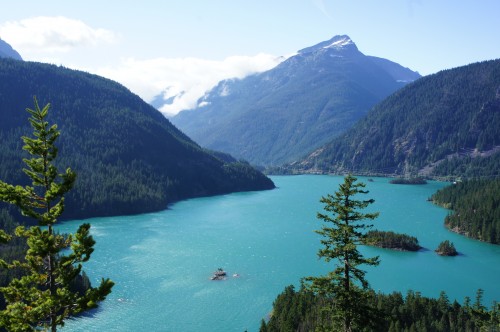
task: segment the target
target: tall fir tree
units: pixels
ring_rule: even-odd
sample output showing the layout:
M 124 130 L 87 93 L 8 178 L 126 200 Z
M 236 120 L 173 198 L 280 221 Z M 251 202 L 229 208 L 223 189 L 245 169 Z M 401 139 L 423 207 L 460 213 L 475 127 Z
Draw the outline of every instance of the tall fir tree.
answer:
M 71 190 L 76 179 L 76 174 L 69 168 L 63 173 L 59 173 L 54 163 L 58 152 L 55 143 L 60 134 L 55 124 L 50 126 L 46 119 L 50 103 L 41 109 L 34 97 L 34 109 L 27 109 L 31 116 L 29 120 L 34 130 L 33 137 L 21 137 L 25 144 L 23 148 L 31 155 L 31 159 L 23 159 L 27 167 L 23 170 L 31 180 L 32 186 L 16 186 L 0 181 L 0 200 L 13 204 L 20 208 L 22 214 L 38 221 L 38 226 L 27 227 L 21 226 L 16 228 L 15 235 L 26 239 L 28 247 L 24 261 L 4 262 L 3 267 L 23 270 L 23 276 L 12 280 L 9 285 L 0 289 L 7 303 L 6 309 L 0 313 L 0 325 L 11 331 L 22 331 L 45 330 L 56 331 L 58 326 L 63 326 L 67 317 L 96 307 L 98 302 L 104 300 L 111 291 L 114 282 L 103 278 L 99 287 L 87 289 L 84 293 L 72 290 L 70 284 L 82 271 L 82 264 L 90 259 L 95 242 L 89 232 L 90 224 L 82 224 L 75 234 L 62 235 L 55 232 L 54 226 L 64 210 L 64 195 Z
M 328 305 L 323 308 L 325 313 L 322 326 L 324 330 L 337 330 L 350 331 L 357 330 L 361 326 L 368 326 L 376 322 L 376 314 L 366 304 L 366 298 L 369 285 L 365 277 L 365 271 L 360 268 L 361 265 L 379 265 L 378 257 L 365 258 L 358 249 L 358 245 L 362 245 L 366 237 L 366 230 L 373 226 L 363 221 L 377 218 L 378 213 L 363 213 L 359 210 L 364 209 L 374 202 L 374 200 L 358 200 L 356 195 L 369 193 L 364 190 L 365 184 L 357 181 L 356 177 L 348 175 L 335 193 L 321 198 L 326 213 L 318 213 L 317 217 L 325 223 L 321 230 L 315 231 L 323 237 L 320 243 L 324 246 L 318 252 L 318 256 L 328 262 L 336 260 L 336 268 L 325 276 L 304 278 L 311 290 L 329 299 Z

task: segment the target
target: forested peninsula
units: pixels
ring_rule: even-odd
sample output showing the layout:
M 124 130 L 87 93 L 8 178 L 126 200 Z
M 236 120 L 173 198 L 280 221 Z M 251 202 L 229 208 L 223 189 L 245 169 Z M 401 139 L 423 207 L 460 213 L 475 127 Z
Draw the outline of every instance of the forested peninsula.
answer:
M 444 223 L 450 230 L 469 237 L 494 244 L 500 244 L 500 179 L 473 179 L 461 182 L 457 182 L 438 191 L 430 198 L 434 203 L 451 210 L 450 214 L 446 216 Z

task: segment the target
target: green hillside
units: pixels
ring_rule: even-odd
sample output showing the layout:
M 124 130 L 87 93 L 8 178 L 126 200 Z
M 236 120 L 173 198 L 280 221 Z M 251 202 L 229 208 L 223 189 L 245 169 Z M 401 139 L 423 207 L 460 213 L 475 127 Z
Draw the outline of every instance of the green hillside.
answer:
M 26 180 L 22 168 L 22 158 L 27 156 L 21 151 L 22 143 L 20 137 L 31 133 L 25 108 L 33 105 L 33 96 L 36 95 L 41 105 L 52 103 L 48 121 L 57 124 L 62 134 L 58 142 L 60 167 L 71 167 L 78 175 L 76 187 L 68 198 L 65 218 L 80 218 L 139 213 L 164 209 L 170 203 L 186 198 L 240 191 L 268 189 L 275 187 L 272 181 L 248 165 L 227 157 L 223 159 L 205 151 L 175 127 L 160 113 L 124 87 L 112 81 L 95 75 L 46 64 L 0 59 L 0 179 L 8 183 L 23 184 Z
M 498 176 L 498 153 L 500 146 L 500 60 L 492 60 L 440 72 L 420 79 L 406 86 L 375 106 L 369 113 L 350 130 L 330 143 L 318 149 L 302 160 L 284 167 L 285 172 L 347 172 L 389 175 L 450 175 L 459 176 L 465 173 L 477 175 Z

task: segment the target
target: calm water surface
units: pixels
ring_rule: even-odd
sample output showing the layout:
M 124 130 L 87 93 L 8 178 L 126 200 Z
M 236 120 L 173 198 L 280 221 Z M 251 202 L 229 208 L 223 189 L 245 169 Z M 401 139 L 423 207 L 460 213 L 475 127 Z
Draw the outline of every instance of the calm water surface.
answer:
M 315 214 L 323 209 L 318 199 L 336 190 L 343 177 L 311 176 L 272 176 L 278 189 L 269 191 L 242 193 L 183 201 L 162 212 L 132 216 L 90 219 L 93 236 L 97 242 L 93 256 L 84 269 L 95 284 L 104 276 L 116 282 L 113 292 L 100 308 L 88 316 L 69 321 L 62 331 L 258 331 L 260 320 L 269 314 L 274 298 L 289 284 L 298 285 L 301 277 L 323 274 L 334 268 L 318 260 L 319 236 L 312 231 L 322 226 Z M 375 178 L 373 183 L 364 178 L 358 178 L 366 184 L 370 193 L 363 196 L 377 200 L 370 208 L 382 214 L 373 222 L 377 229 L 406 233 L 417 237 L 424 250 L 414 253 L 407 253 L 367 247 L 361 248 L 366 256 L 380 255 L 381 265 L 368 270 L 367 277 L 373 289 L 385 292 L 416 290 L 427 296 L 438 297 L 441 290 L 446 291 L 450 300 L 457 299 L 460 303 L 466 295 L 474 298 L 477 288 L 485 289 L 485 304 L 490 305 L 493 300 L 500 300 L 500 247 L 471 240 L 448 231 L 443 227 L 443 219 L 448 212 L 426 201 L 429 196 L 446 184 L 432 183 L 420 186 L 390 185 L 387 179 Z M 440 257 L 432 251 L 445 239 L 452 241 L 461 255 L 456 257 Z M 210 275 L 220 266 L 230 274 L 226 281 L 210 281 Z M 60 231 L 74 231 L 82 221 L 72 221 L 59 226 Z

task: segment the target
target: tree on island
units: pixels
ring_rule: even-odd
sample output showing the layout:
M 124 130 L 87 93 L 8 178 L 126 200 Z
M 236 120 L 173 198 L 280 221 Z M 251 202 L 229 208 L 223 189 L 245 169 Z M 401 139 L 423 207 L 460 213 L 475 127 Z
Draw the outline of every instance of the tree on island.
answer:
M 453 242 L 446 240 L 440 243 L 435 251 L 437 253 L 440 255 L 445 256 L 454 256 L 458 255 L 458 253 L 453 243 Z
M 366 297 L 368 296 L 369 285 L 365 277 L 365 272 L 358 267 L 362 265 L 379 265 L 378 257 L 366 258 L 359 252 L 357 246 L 364 244 L 366 239 L 365 230 L 373 226 L 362 222 L 366 219 L 372 220 L 377 217 L 379 213 L 365 213 L 359 212 L 375 200 L 357 200 L 356 195 L 361 194 L 367 194 L 364 183 L 356 183 L 357 178 L 351 175 L 344 177 L 344 183 L 340 184 L 335 194 L 322 197 L 320 201 L 325 204 L 324 209 L 327 213 L 318 213 L 317 217 L 327 223 L 317 233 L 323 236 L 321 243 L 324 247 L 318 251 L 318 256 L 328 262 L 336 260 L 336 268 L 325 276 L 305 278 L 308 288 L 329 300 L 323 308 L 326 315 L 322 324 L 324 329 L 329 329 L 348 331 L 358 330 L 362 326 L 370 326 L 373 322 L 372 308 L 367 305 Z
M 409 235 L 405 234 L 396 233 L 391 231 L 386 231 L 370 230 L 366 235 L 366 244 L 375 246 L 383 248 L 387 248 L 391 249 L 409 251 L 417 251 L 421 249 L 417 238 Z
M 23 261 L 0 262 L 3 268 L 15 269 L 21 272 L 21 276 L 10 281 L 9 285 L 0 289 L 7 303 L 6 309 L 0 312 L 0 326 L 12 331 L 57 330 L 57 326 L 63 326 L 67 317 L 96 307 L 98 302 L 104 300 L 110 292 L 114 283 L 108 279 L 102 279 L 101 284 L 96 288 L 91 287 L 83 293 L 72 290 L 71 284 L 77 279 L 82 271 L 82 263 L 88 261 L 92 253 L 95 242 L 89 233 L 90 225 L 85 223 L 81 225 L 75 234 L 63 235 L 54 232 L 54 226 L 64 209 L 64 195 L 71 190 L 76 179 L 76 174 L 68 168 L 64 173 L 59 173 L 54 163 L 58 150 L 54 144 L 60 133 L 55 125 L 50 126 L 46 120 L 50 104 L 41 109 L 34 97 L 34 110 L 26 109 L 31 115 L 29 120 L 34 130 L 33 137 L 21 137 L 25 144 L 23 148 L 31 155 L 31 159 L 24 159 L 26 166 L 23 170 L 31 180 L 32 186 L 16 186 L 0 181 L 0 200 L 17 206 L 24 215 L 35 219 L 39 225 L 27 228 L 23 226 L 16 227 L 15 236 L 26 239 L 28 248 Z M 7 240 L 2 232 L 1 240 Z

